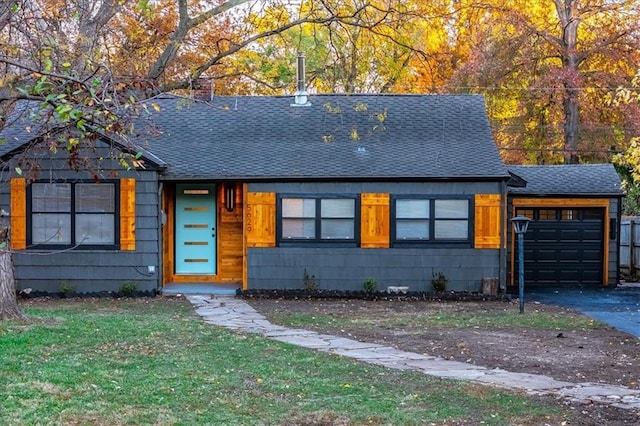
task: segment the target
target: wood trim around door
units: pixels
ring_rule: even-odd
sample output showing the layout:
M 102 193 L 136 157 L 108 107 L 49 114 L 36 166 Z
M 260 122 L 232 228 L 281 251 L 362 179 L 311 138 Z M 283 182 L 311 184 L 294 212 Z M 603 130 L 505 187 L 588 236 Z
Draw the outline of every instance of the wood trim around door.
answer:
M 591 207 L 604 208 L 603 228 L 603 253 L 602 282 L 605 287 L 609 285 L 608 273 L 609 253 L 609 243 L 610 231 L 609 227 L 610 203 L 610 199 L 591 199 L 569 198 L 552 198 L 548 199 L 528 198 L 512 198 L 512 206 L 511 217 L 515 216 L 516 208 L 542 208 L 546 207 L 553 208 L 559 208 L 563 207 L 570 208 L 574 207 L 579 208 L 586 208 Z M 511 275 L 510 286 L 515 286 L 515 276 L 514 272 L 515 262 L 515 247 L 516 237 L 511 224 L 507 220 L 507 224 L 511 229 L 511 243 L 510 247 L 511 251 L 510 258 L 511 263 L 510 268 Z

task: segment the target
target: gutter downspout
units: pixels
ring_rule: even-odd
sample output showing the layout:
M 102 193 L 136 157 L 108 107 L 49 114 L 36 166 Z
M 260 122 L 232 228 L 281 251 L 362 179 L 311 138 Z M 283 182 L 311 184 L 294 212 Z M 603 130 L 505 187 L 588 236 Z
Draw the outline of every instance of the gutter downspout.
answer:
M 163 196 L 163 182 L 159 182 L 158 189 L 158 239 L 157 237 L 158 245 L 158 260 L 157 281 L 156 286 L 157 292 L 162 292 L 163 274 L 164 267 L 163 260 L 164 256 L 163 251 L 163 228 L 165 224 L 166 219 L 166 215 L 162 208 Z
M 507 210 L 507 183 L 505 179 L 501 183 L 501 214 L 500 212 L 502 227 L 501 225 L 499 256 L 499 286 L 501 294 L 506 294 L 507 282 L 506 284 L 507 276 L 507 266 L 506 243 L 506 235 L 508 231 Z

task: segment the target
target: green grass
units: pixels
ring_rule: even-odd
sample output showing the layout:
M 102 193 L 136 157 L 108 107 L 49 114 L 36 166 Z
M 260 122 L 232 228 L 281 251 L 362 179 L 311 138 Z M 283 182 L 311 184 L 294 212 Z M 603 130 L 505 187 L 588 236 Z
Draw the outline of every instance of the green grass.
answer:
M 253 334 L 237 334 L 201 322 L 187 301 L 159 299 L 144 299 L 91 301 L 76 300 L 52 302 L 28 307 L 25 312 L 37 321 L 26 324 L 14 322 L 0 324 L 0 425 L 42 424 L 220 424 L 231 425 L 294 424 L 423 424 L 431 422 L 466 422 L 492 424 L 538 424 L 563 419 L 570 415 L 557 405 L 523 397 L 509 392 L 465 383 L 431 378 L 420 373 L 395 371 L 272 341 Z
M 581 315 L 566 311 L 553 313 L 530 309 L 521 315 L 517 309 L 505 309 L 499 312 L 483 310 L 479 305 L 476 309 L 467 309 L 463 311 L 448 308 L 446 304 L 442 304 L 439 308 L 431 304 L 431 309 L 412 313 L 387 311 L 384 316 L 355 315 L 349 311 L 342 314 L 327 314 L 317 313 L 307 314 L 294 313 L 290 314 L 285 312 L 274 314 L 270 319 L 276 323 L 291 327 L 355 327 L 359 328 L 370 327 L 378 327 L 393 328 L 397 327 L 436 328 L 458 328 L 489 327 L 504 328 L 508 327 L 546 329 L 550 330 L 584 328 L 589 329 L 601 327 L 602 323 Z

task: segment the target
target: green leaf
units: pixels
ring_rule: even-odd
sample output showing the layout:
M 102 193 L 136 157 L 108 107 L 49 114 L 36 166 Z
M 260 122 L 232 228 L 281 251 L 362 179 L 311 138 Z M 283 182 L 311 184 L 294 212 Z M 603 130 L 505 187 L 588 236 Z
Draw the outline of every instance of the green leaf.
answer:
M 20 176 L 21 176 L 23 172 L 21 168 L 20 167 L 16 167 L 15 170 L 16 174 Z
M 78 120 L 82 118 L 83 114 L 83 113 L 81 110 L 77 109 L 72 109 L 69 114 L 71 119 L 74 120 Z
M 53 61 L 48 57 L 47 57 L 44 62 L 45 67 L 45 71 L 50 72 L 52 71 L 53 67 Z
M 5 249 L 7 246 L 7 241 L 4 241 L 0 242 L 0 249 Z

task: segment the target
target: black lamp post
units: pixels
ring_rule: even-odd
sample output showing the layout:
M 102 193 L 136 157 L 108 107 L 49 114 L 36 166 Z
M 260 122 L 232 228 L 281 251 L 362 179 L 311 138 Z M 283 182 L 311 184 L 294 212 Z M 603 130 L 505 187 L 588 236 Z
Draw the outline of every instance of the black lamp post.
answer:
M 518 247 L 519 279 L 519 305 L 520 313 L 524 313 L 524 235 L 527 231 L 529 223 L 531 219 L 523 215 L 519 215 L 511 219 L 514 231 L 517 235 L 518 239 Z

